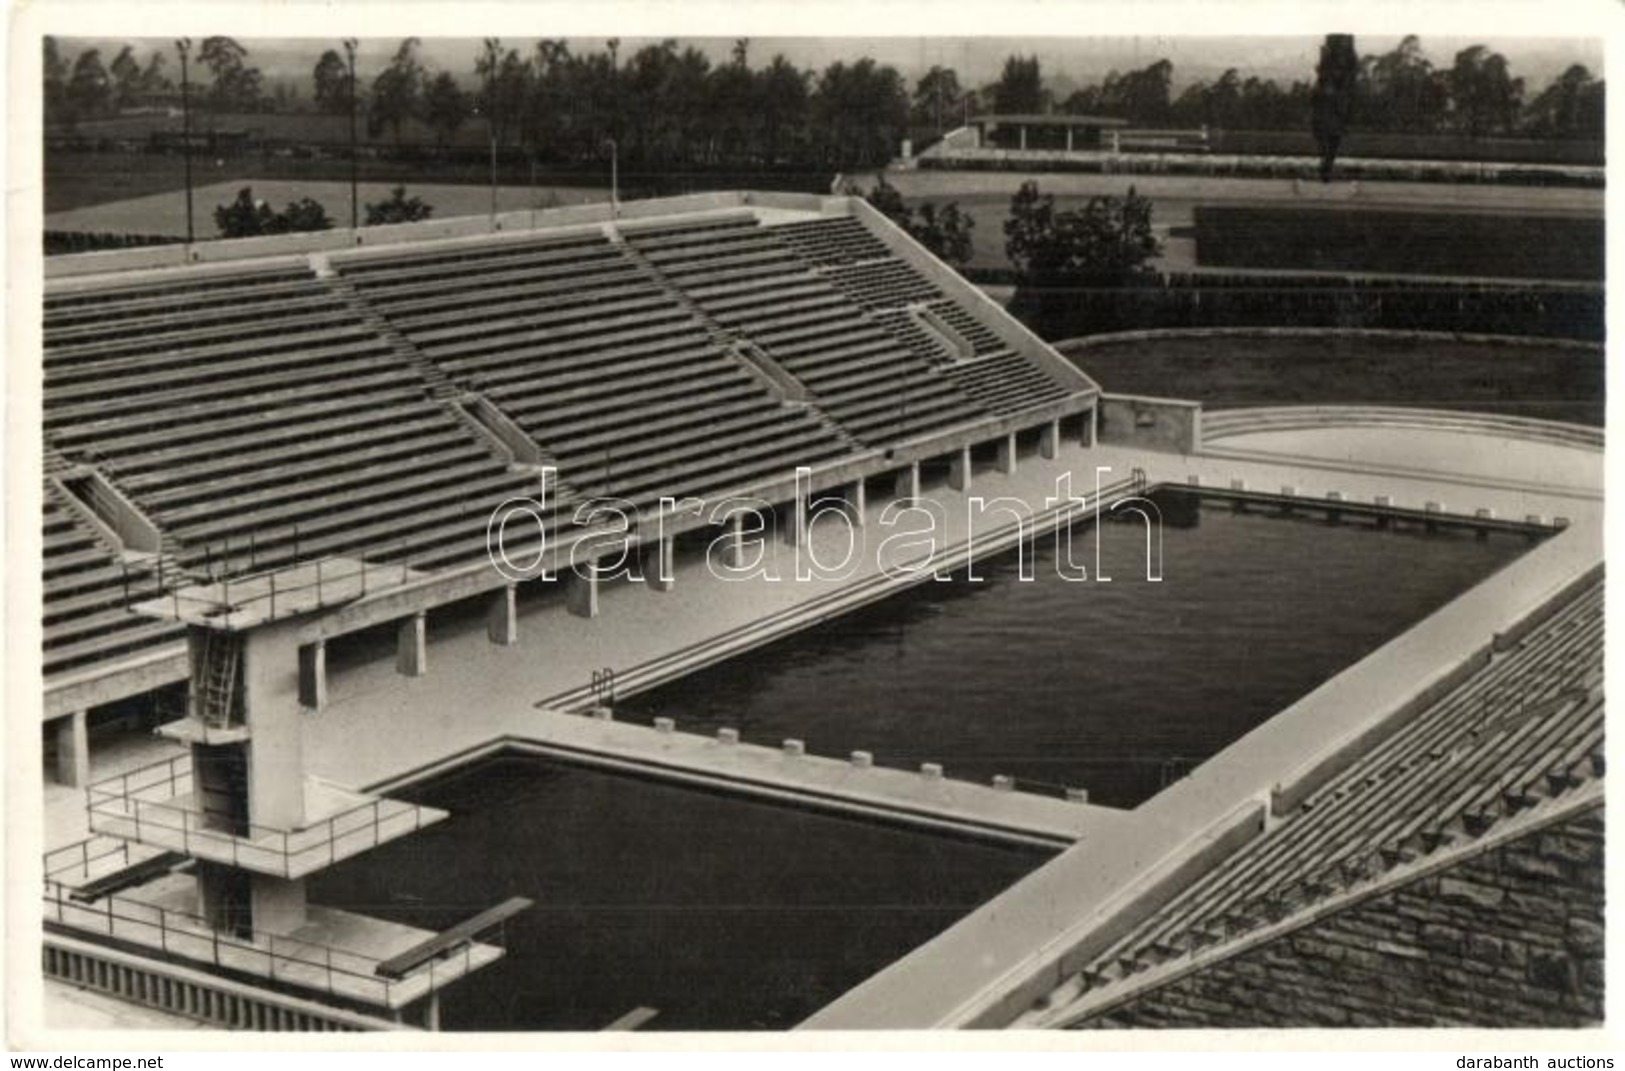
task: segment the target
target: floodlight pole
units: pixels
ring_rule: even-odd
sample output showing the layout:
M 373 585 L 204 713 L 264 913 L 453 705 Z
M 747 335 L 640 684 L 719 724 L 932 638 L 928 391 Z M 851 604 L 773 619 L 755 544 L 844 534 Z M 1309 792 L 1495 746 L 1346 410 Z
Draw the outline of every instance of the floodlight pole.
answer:
M 180 57 L 182 79 L 183 127 L 183 152 L 185 180 L 186 226 L 187 244 L 192 245 L 195 240 L 193 214 L 193 185 L 192 181 L 188 60 L 191 43 L 190 38 L 184 37 L 176 40 L 175 44 Z
M 358 200 L 358 173 L 357 106 L 357 88 L 355 58 L 358 41 L 353 38 L 347 38 L 342 42 L 347 55 L 349 80 L 350 195 L 351 205 L 352 231 L 359 230 Z

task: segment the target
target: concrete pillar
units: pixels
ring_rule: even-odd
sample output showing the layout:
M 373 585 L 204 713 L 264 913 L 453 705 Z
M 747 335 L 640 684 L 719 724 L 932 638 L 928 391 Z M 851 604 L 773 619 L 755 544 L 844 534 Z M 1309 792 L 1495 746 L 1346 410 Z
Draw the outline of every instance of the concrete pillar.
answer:
M 1012 432 L 1003 437 L 998 444 L 997 466 L 999 473 L 1007 475 L 1014 474 L 1017 470 L 1017 450 L 1016 435 Z
M 973 482 L 971 452 L 970 447 L 967 445 L 960 448 L 955 454 L 950 463 L 949 485 L 953 490 L 962 492 L 967 491 L 971 488 Z
M 745 538 L 743 530 L 743 512 L 736 512 L 729 515 L 724 523 L 723 558 L 724 565 L 732 569 L 741 569 L 745 567 L 745 555 L 744 550 Z
M 400 674 L 411 677 L 423 676 L 427 670 L 426 631 L 426 613 L 418 612 L 407 618 L 399 625 L 397 641 L 397 670 Z
M 794 499 L 788 503 L 788 514 L 783 524 L 782 538 L 787 544 L 796 545 L 804 543 L 808 532 L 809 503 L 806 497 L 798 493 Z
M 425 1003 L 423 1024 L 425 1030 L 432 1032 L 439 1032 L 441 1028 L 440 1004 L 438 992 L 429 994 Z
M 1048 422 L 1041 428 L 1040 443 L 1040 452 L 1042 457 L 1051 461 L 1058 457 L 1060 440 L 1060 420 L 1056 419 Z
M 1018 127 L 1019 135 L 1019 145 L 1021 150 L 1027 150 L 1027 128 L 1024 124 Z
M 254 930 L 258 933 L 285 935 L 291 934 L 306 925 L 307 920 L 305 883 L 303 879 L 291 880 L 256 874 L 251 881 L 251 906 Z
M 646 585 L 652 590 L 663 593 L 671 591 L 674 585 L 674 539 L 669 537 L 660 539 L 653 544 L 645 547 L 642 569 Z
M 575 616 L 590 619 L 597 617 L 599 613 L 599 585 L 597 573 L 589 570 L 585 576 L 573 569 L 565 575 L 568 612 Z
M 263 626 L 244 634 L 242 671 L 246 722 L 252 733 L 247 756 L 247 817 L 253 824 L 287 830 L 300 828 L 305 815 L 303 742 L 304 730 L 299 674 L 300 648 L 296 620 L 285 620 L 276 624 Z
M 1066 151 L 1070 153 L 1074 150 L 1074 130 L 1069 125 L 1066 129 Z
M 487 631 L 490 642 L 503 646 L 510 646 L 517 643 L 517 590 L 515 585 L 509 584 L 492 594 L 487 614 Z
M 299 648 L 299 701 L 301 705 L 313 710 L 321 710 L 327 705 L 328 687 L 326 665 L 326 648 L 325 639 L 312 642 Z
M 858 479 L 852 486 L 847 496 L 847 500 L 850 508 L 849 513 L 855 527 L 862 527 L 865 522 L 866 504 L 866 480 Z
M 82 788 L 88 784 L 90 773 L 87 712 L 80 710 L 54 721 L 52 728 L 56 735 L 56 762 L 55 777 L 58 783 L 75 788 Z
M 910 504 L 918 500 L 920 496 L 920 470 L 918 462 L 913 462 L 898 471 L 895 484 L 895 497 L 904 504 Z

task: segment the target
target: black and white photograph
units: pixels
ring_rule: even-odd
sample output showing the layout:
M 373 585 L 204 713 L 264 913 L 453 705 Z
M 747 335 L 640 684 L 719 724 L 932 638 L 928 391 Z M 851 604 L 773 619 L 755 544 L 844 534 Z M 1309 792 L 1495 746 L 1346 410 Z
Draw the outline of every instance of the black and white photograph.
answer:
M 1309 1031 L 1331 1050 L 1517 1029 L 1522 1053 L 1608 1051 L 1604 838 L 1605 62 L 1619 9 L 1575 3 L 1498 20 L 1452 5 L 1266 7 L 1027 3 L 884 7 L 660 5 L 232 4 L 138 10 L 60 1 L 12 9 L 7 397 L 7 1048 L 20 1052 L 288 1049 L 298 1034 L 369 1035 L 403 1050 L 502 1039 L 538 1050 L 582 1034 L 610 1047 L 982 1032 L 1082 1049 L 1221 1031 L 1273 1047 Z

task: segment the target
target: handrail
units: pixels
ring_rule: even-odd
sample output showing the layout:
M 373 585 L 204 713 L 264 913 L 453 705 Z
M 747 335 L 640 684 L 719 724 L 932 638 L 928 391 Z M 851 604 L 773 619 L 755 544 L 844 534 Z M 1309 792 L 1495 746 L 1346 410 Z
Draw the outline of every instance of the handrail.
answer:
M 160 842 L 151 835 L 155 832 L 179 836 L 179 850 L 193 855 L 200 844 L 230 855 L 231 864 L 290 878 L 305 870 L 294 863 L 316 855 L 316 863 L 337 861 L 339 841 L 356 837 L 366 838 L 365 848 L 384 843 L 383 826 L 410 816 L 413 832 L 423 826 L 424 809 L 414 803 L 375 797 L 300 829 L 278 828 L 250 822 L 241 834 L 204 826 L 201 811 L 165 802 L 190 789 L 196 781 L 190 755 L 179 755 L 87 786 L 87 810 L 92 831 L 110 833 L 114 831 L 98 827 L 97 819 L 134 822 L 133 839 L 142 843 Z M 143 793 L 161 793 L 151 798 Z
M 109 894 L 96 906 L 77 904 L 68 896 L 69 888 L 59 881 L 46 880 L 43 897 L 44 920 L 78 932 L 130 939 L 132 927 L 157 940 L 156 946 L 165 953 L 224 969 L 244 970 L 281 982 L 387 1007 L 395 1006 L 398 987 L 417 982 L 423 976 L 407 973 L 388 979 L 375 973 L 382 960 L 331 946 L 272 934 L 244 938 L 216 928 L 200 916 Z M 472 971 L 473 942 L 464 945 L 461 969 L 450 979 L 436 976 L 436 968 L 444 976 L 446 959 L 428 961 L 428 993 Z M 136 943 L 151 944 L 135 937 Z

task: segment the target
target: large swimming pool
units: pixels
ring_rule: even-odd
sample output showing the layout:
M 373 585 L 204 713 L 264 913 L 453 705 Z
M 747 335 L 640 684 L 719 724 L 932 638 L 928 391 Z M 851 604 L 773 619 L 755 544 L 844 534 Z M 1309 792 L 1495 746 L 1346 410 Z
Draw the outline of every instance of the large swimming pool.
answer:
M 1164 526 L 1162 581 L 1146 582 L 1145 548 L 1139 525 L 1106 524 L 1101 531 L 1101 561 L 1112 582 L 1058 580 L 1053 540 L 1038 541 L 1032 582 L 1020 581 L 1014 552 L 978 566 L 978 582 L 931 583 L 621 703 L 616 716 L 634 722 L 668 715 L 695 732 L 735 726 L 746 740 L 775 745 L 784 737 L 803 738 L 812 753 L 835 755 L 869 749 L 878 764 L 912 768 L 922 761 L 942 762 L 950 776 L 979 780 L 1006 773 L 1037 789 L 1085 788 L 1094 802 L 1131 806 L 1529 549 L 1526 537 L 1355 525 L 1202 507 L 1197 527 Z M 1095 534 L 1084 528 L 1075 533 L 1072 560 L 1094 568 Z

